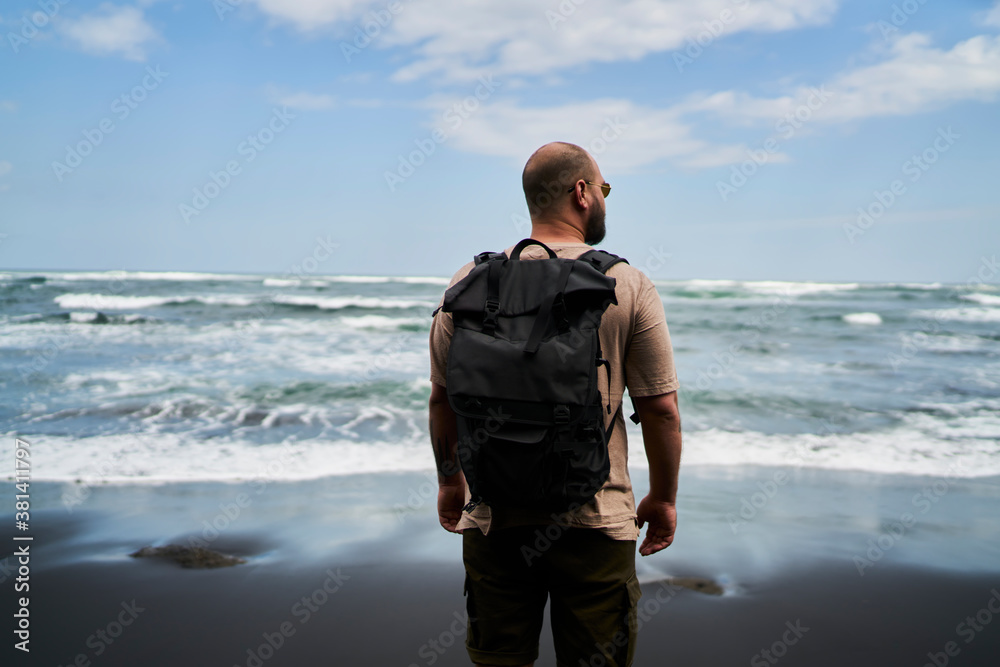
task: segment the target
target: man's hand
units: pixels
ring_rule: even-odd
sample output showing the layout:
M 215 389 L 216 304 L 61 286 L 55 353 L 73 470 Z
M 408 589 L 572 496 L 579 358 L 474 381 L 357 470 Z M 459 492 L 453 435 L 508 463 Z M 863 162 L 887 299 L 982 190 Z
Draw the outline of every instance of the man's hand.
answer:
M 465 504 L 465 488 L 464 479 L 462 484 L 439 484 L 438 498 L 437 502 L 439 521 L 443 528 L 450 532 L 461 534 L 461 531 L 457 530 L 457 526 L 462 516 L 462 510 Z
M 673 542 L 677 519 L 675 504 L 656 500 L 648 495 L 640 503 L 637 510 L 638 525 L 640 529 L 648 522 L 646 536 L 639 549 L 641 556 L 648 556 L 666 548 Z

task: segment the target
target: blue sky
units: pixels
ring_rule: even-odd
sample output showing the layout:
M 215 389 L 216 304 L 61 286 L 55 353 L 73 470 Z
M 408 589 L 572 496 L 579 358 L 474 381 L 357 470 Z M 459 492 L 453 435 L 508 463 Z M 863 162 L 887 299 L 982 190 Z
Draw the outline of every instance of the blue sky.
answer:
M 1000 1 L 727 0 L 681 1 L 238 0 L 92 3 L 81 0 L 5 2 L 0 19 L 0 266 L 9 269 L 163 270 L 340 274 L 449 275 L 476 252 L 509 246 L 528 232 L 519 176 L 525 159 L 543 142 L 565 139 L 592 150 L 614 190 L 608 204 L 606 247 L 658 279 L 708 278 L 801 280 L 966 282 L 1000 250 L 1000 113 Z

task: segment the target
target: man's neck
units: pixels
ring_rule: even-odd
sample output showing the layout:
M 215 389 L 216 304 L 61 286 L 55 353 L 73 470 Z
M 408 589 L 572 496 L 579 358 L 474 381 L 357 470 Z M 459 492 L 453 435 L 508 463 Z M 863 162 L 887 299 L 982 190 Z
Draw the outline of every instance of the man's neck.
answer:
M 584 232 L 567 222 L 560 220 L 547 220 L 543 222 L 533 222 L 532 227 L 531 238 L 547 244 L 568 243 L 584 243 Z

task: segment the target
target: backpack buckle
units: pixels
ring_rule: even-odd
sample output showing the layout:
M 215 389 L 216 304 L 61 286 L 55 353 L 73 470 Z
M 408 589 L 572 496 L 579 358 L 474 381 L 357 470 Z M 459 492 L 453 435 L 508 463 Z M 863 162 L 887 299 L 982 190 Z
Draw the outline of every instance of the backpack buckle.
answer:
M 555 424 L 565 424 L 569 422 L 570 418 L 570 409 L 564 405 L 556 405 L 553 411 L 553 416 Z
M 491 335 L 494 333 L 497 321 L 499 310 L 499 300 L 488 298 L 485 305 L 485 314 L 483 322 L 483 332 Z

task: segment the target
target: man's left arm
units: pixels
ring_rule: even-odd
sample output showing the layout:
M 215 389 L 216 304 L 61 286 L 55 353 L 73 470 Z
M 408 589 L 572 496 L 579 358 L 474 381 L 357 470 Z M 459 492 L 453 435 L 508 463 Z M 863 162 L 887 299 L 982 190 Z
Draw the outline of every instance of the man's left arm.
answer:
M 457 526 L 462 516 L 462 510 L 465 504 L 466 482 L 459 463 L 457 451 L 457 443 L 458 439 L 456 417 L 448 401 L 445 387 L 433 382 L 429 403 L 429 429 L 435 457 L 439 487 L 437 504 L 439 521 L 447 531 L 459 533 Z

